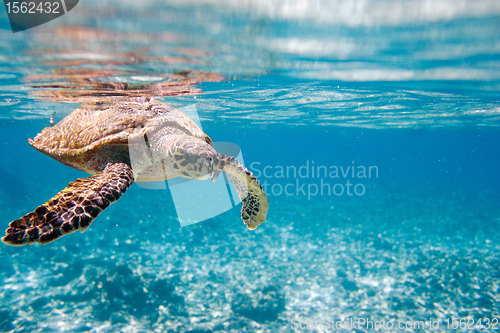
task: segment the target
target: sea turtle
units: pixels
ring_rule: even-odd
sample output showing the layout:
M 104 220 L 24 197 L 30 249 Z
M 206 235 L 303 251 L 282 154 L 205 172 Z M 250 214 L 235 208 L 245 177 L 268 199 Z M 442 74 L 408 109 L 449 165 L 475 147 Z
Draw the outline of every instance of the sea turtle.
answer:
M 47 202 L 21 218 L 11 222 L 2 241 L 8 245 L 45 244 L 79 229 L 82 233 L 102 211 L 121 197 L 134 181 L 164 180 L 178 176 L 191 179 L 216 179 L 221 171 L 225 172 L 234 185 L 242 202 L 242 219 L 249 229 L 253 230 L 266 219 L 269 202 L 256 177 L 233 157 L 217 153 L 213 148 L 212 141 L 192 120 L 179 110 L 159 101 L 149 100 L 134 102 L 118 102 L 107 104 L 94 103 L 82 105 L 54 126 L 45 128 L 33 139 L 27 139 L 34 148 L 64 164 L 92 175 L 72 182 Z M 140 145 L 131 145 L 132 142 L 144 142 L 147 149 L 140 149 Z

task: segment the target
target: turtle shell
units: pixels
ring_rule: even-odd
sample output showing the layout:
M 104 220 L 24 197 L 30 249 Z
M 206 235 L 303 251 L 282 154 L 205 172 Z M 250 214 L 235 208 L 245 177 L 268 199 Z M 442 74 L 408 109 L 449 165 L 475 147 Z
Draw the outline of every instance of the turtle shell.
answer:
M 131 136 L 142 136 L 158 128 L 169 126 L 182 130 L 187 134 L 206 140 L 211 143 L 211 141 L 195 123 L 182 112 L 164 103 L 155 100 L 144 102 L 121 102 L 110 104 L 86 104 L 82 105 L 52 127 L 44 128 L 33 140 L 28 139 L 29 143 L 39 151 L 65 164 L 89 173 L 94 174 L 101 171 L 112 158 L 128 162 L 128 143 Z

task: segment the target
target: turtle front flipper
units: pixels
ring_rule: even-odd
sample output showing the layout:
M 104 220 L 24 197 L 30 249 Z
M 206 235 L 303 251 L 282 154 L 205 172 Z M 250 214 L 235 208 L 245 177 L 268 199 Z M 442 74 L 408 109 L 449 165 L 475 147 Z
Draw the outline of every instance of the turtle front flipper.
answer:
M 68 186 L 47 202 L 39 207 L 34 211 L 17 220 L 11 222 L 9 227 L 6 231 L 6 236 L 1 239 L 5 244 L 18 246 L 36 243 L 45 244 L 51 242 L 60 237 L 78 230 L 82 232 L 89 227 L 93 220 L 105 209 L 120 198 L 125 191 L 132 185 L 134 177 L 132 169 L 129 165 L 122 163 L 109 163 L 102 172 L 91 177 L 78 179 L 68 184 Z
M 244 222 L 250 230 L 256 229 L 260 224 L 265 222 L 269 206 L 269 202 L 260 184 L 254 174 L 246 168 L 235 158 L 231 156 L 221 154 L 217 154 L 214 158 L 213 165 L 214 170 L 221 170 L 225 172 L 235 187 L 239 197 L 243 204 L 241 212 L 242 218 Z

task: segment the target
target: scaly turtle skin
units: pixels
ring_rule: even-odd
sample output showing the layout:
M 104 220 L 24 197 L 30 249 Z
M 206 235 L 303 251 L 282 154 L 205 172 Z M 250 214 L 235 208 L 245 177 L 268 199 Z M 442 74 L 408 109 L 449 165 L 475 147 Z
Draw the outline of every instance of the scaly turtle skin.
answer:
M 91 177 L 78 179 L 70 184 L 46 203 L 19 219 L 11 222 L 2 241 L 8 245 L 46 244 L 66 234 L 79 230 L 83 232 L 102 211 L 121 197 L 134 181 L 164 180 L 178 176 L 191 179 L 216 179 L 220 172 L 225 172 L 233 183 L 243 204 L 242 219 L 251 231 L 266 220 L 269 202 L 256 177 L 233 157 L 217 153 L 213 148 L 211 139 L 186 115 L 166 104 L 156 101 L 141 102 L 119 102 L 112 104 L 84 104 L 54 126 L 43 129 L 30 143 L 34 148 L 66 165 L 91 174 Z

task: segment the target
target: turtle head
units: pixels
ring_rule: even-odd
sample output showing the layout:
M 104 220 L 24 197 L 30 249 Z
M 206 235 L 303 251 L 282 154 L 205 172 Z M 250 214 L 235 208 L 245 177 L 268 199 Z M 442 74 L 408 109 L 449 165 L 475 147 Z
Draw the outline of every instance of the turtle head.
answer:
M 191 140 L 182 142 L 175 150 L 172 159 L 174 163 L 174 169 L 178 169 L 181 177 L 195 179 L 201 179 L 203 180 L 208 178 L 212 175 L 213 169 L 214 158 L 217 154 L 211 146 L 201 140 Z
M 189 151 L 185 153 L 185 161 L 188 162 L 185 168 L 184 172 L 187 172 L 190 176 L 190 178 L 195 178 L 204 180 L 208 178 L 212 175 L 213 169 L 213 160 L 214 154 L 210 151 L 197 152 L 193 153 Z

